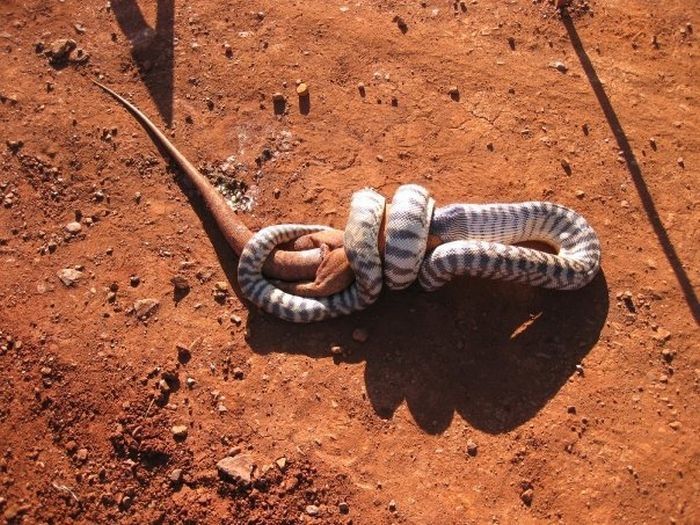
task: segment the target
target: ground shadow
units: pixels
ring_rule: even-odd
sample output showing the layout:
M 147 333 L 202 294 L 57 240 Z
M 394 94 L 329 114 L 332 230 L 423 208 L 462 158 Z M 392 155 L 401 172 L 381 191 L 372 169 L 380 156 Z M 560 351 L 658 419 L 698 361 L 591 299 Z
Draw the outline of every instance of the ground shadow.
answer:
M 577 32 L 572 19 L 566 7 L 562 7 L 560 11 L 562 20 L 575 51 L 584 70 L 622 153 L 644 209 L 666 257 L 674 272 L 696 323 L 700 323 L 700 305 L 695 291 L 676 251 L 660 218 L 633 151 L 625 132 L 615 112 L 599 78 Z
M 257 353 L 282 352 L 331 359 L 330 346 L 339 344 L 352 352 L 345 360 L 365 363 L 365 379 L 368 398 L 378 416 L 389 419 L 404 401 L 417 425 L 427 433 L 437 434 L 447 429 L 456 413 L 480 430 L 491 433 L 508 432 L 532 418 L 576 371 L 576 366 L 597 342 L 608 312 L 608 292 L 603 272 L 590 285 L 576 292 L 551 291 L 507 283 L 474 279 L 458 279 L 434 294 L 422 292 L 415 286 L 404 292 L 386 292 L 378 302 L 365 311 L 346 318 L 310 325 L 295 325 L 277 320 L 255 309 L 249 313 L 249 345 Z M 352 329 L 360 325 L 370 333 L 367 343 L 360 344 L 351 339 Z
M 123 33 L 130 41 L 132 48 L 131 52 L 141 77 L 167 126 L 172 126 L 173 113 L 174 25 L 174 0 L 157 0 L 157 16 L 155 29 L 149 26 L 137 4 L 136 0 L 112 0 L 111 5 L 118 23 Z

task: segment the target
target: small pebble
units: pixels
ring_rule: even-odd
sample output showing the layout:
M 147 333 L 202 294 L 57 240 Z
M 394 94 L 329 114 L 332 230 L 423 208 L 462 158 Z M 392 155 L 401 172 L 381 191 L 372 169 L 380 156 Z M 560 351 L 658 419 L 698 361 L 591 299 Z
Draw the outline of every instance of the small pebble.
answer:
M 365 86 L 362 82 L 359 82 L 357 85 L 358 90 L 360 95 L 363 97 L 365 97 L 366 93 Z
M 137 318 L 144 319 L 152 315 L 159 307 L 159 300 L 151 298 L 146 298 L 135 301 L 133 306 Z
M 86 448 L 82 448 L 77 451 L 77 452 L 75 456 L 75 459 L 81 463 L 86 461 L 88 457 L 88 451 Z
M 586 195 L 584 191 L 580 190 L 578 190 L 575 192 L 575 196 L 580 199 L 583 199 L 585 196 Z
M 684 160 L 682 157 L 679 157 L 677 160 L 678 165 L 682 168 L 684 168 L 685 167 Z
M 139 276 L 135 275 L 132 275 L 130 278 L 130 284 L 132 287 L 136 287 L 140 284 L 141 280 Z
M 225 480 L 236 482 L 250 483 L 251 479 L 251 475 L 254 465 L 252 459 L 247 454 L 239 454 L 234 457 L 228 456 L 219 461 L 216 466 L 220 476 Z
M 332 355 L 342 355 L 344 351 L 344 350 L 341 346 L 335 345 L 330 348 L 330 351 Z
M 171 428 L 172 434 L 176 441 L 182 441 L 187 438 L 188 432 L 188 427 L 185 425 L 176 425 Z
M 78 233 L 82 230 L 82 225 L 78 222 L 74 221 L 67 224 L 66 223 L 65 229 L 67 232 L 74 235 Z
M 82 277 L 83 273 L 73 268 L 66 268 L 57 272 L 57 276 L 66 287 L 75 286 Z
M 460 97 L 459 87 L 455 86 L 451 86 L 448 91 L 448 95 L 453 99 L 451 100 L 458 101 Z
M 674 421 L 669 423 L 669 427 L 673 429 L 674 430 L 679 430 L 681 427 L 681 423 L 678 421 Z
M 319 507 L 315 505 L 307 505 L 305 509 L 306 513 L 310 516 L 318 516 L 318 515 L 320 511 Z
M 338 508 L 340 513 L 343 514 L 348 514 L 350 509 L 350 508 L 348 503 L 343 501 L 338 504 Z
M 550 63 L 550 67 L 551 67 L 562 73 L 566 73 L 568 70 L 568 68 L 563 62 L 557 61 L 555 62 Z
M 181 483 L 183 478 L 183 470 L 179 468 L 175 469 L 170 473 L 169 478 L 172 483 L 177 485 Z
M 397 508 L 397 504 L 396 504 L 395 500 L 391 500 L 388 505 L 388 510 L 391 512 L 396 512 Z
M 408 31 L 408 27 L 406 23 L 401 17 L 397 15 L 393 19 L 393 20 L 397 25 L 401 32 L 404 34 Z
M 467 452 L 471 457 L 476 456 L 478 451 L 478 447 L 476 443 L 472 440 L 468 440 L 467 445 Z
M 562 167 L 567 174 L 571 174 L 572 170 L 569 160 L 566 158 L 562 158 L 560 161 Z
M 507 38 L 508 44 L 511 49 L 511 50 L 515 50 L 515 40 L 512 36 Z
M 188 292 L 190 289 L 190 285 L 186 277 L 179 275 L 174 275 L 170 281 L 176 291 L 181 292 Z
M 362 328 L 357 328 L 353 330 L 352 335 L 352 339 L 357 342 L 361 343 L 365 343 L 368 339 L 368 333 L 366 329 Z
M 190 348 L 183 344 L 177 342 L 176 346 L 176 350 L 178 355 L 178 360 L 182 363 L 188 362 L 191 358 L 191 352 Z
M 524 504 L 528 506 L 532 505 L 533 495 L 533 491 L 530 487 L 521 493 L 520 497 Z

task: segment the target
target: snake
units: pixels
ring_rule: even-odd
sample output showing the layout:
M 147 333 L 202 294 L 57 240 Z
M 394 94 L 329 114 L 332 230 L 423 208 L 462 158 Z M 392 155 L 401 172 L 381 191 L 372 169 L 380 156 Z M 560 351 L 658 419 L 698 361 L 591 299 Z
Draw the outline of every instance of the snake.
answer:
M 583 216 L 565 206 L 545 201 L 484 204 L 454 204 L 436 208 L 428 189 L 416 184 L 405 184 L 397 189 L 386 217 L 384 251 L 380 253 L 379 235 L 385 212 L 385 198 L 368 187 L 353 194 L 344 239 L 346 254 L 355 275 L 355 282 L 343 292 L 319 299 L 296 296 L 283 291 L 262 274 L 262 264 L 277 245 L 305 234 L 323 230 L 328 227 L 285 224 L 263 228 L 248 241 L 239 259 L 238 278 L 243 295 L 259 307 L 277 317 L 299 323 L 324 320 L 364 309 L 379 297 L 383 283 L 393 290 L 400 290 L 417 281 L 425 291 L 435 291 L 457 276 L 466 275 L 559 290 L 577 290 L 591 282 L 600 269 L 601 247 L 597 234 Z M 519 245 L 529 241 L 536 241 L 550 246 L 555 253 Z M 427 252 L 428 236 L 436 236 L 442 242 L 434 249 Z

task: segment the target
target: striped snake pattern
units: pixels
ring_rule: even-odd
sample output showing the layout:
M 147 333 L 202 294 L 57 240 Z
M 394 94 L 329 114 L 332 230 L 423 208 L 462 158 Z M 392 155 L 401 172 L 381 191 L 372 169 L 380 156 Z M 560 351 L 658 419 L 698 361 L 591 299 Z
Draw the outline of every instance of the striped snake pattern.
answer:
M 456 204 L 434 209 L 434 202 L 426 188 L 410 183 L 398 188 L 386 220 L 384 254 L 379 253 L 379 234 L 385 210 L 385 198 L 369 188 L 353 194 L 344 239 L 345 250 L 355 277 L 354 283 L 343 292 L 319 299 L 300 297 L 282 291 L 264 277 L 262 267 L 267 257 L 277 245 L 302 235 L 328 229 L 324 226 L 291 224 L 267 227 L 255 234 L 241 254 L 238 270 L 239 285 L 245 297 L 272 315 L 293 322 L 312 322 L 348 314 L 365 308 L 378 298 L 383 284 L 394 290 L 404 289 L 416 279 L 426 291 L 436 290 L 455 276 L 464 275 L 517 282 L 534 286 L 564 290 L 575 290 L 588 284 L 599 271 L 601 251 L 597 234 L 583 217 L 572 210 L 553 203 L 536 201 L 512 204 Z M 515 245 L 527 241 L 541 241 L 553 247 L 557 254 Z M 428 235 L 437 236 L 443 243 L 426 255 Z

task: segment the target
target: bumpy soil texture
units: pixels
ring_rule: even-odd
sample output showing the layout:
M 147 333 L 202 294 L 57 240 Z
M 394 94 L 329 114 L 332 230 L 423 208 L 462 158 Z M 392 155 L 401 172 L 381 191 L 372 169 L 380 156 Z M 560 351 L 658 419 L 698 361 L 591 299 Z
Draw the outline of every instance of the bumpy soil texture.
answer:
M 698 350 L 700 103 L 698 44 L 700 13 L 696 1 L 576 1 L 561 12 L 548 1 L 343 1 L 292 2 L 7 0 L 0 2 L 0 261 L 0 515 L 7 523 L 700 523 L 700 358 Z M 277 320 L 244 302 L 236 289 L 236 256 L 224 242 L 197 196 L 129 114 L 88 80 L 98 78 L 136 103 L 166 131 L 187 157 L 227 193 L 250 229 L 281 222 L 325 223 L 343 229 L 351 192 L 370 185 L 389 197 L 400 183 L 417 182 L 431 189 L 438 203 L 551 200 L 579 210 L 597 230 L 603 246 L 602 272 L 591 284 L 578 292 L 559 292 L 463 278 L 430 295 L 416 288 L 389 294 L 359 315 L 303 327 Z M 300 102 L 296 81 L 308 83 L 309 98 Z M 216 465 L 228 456 L 228 475 Z

